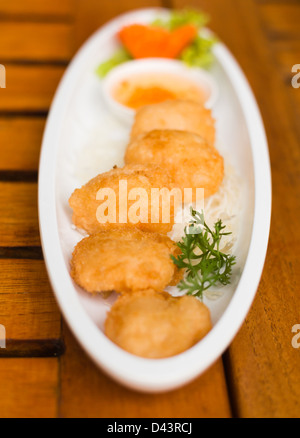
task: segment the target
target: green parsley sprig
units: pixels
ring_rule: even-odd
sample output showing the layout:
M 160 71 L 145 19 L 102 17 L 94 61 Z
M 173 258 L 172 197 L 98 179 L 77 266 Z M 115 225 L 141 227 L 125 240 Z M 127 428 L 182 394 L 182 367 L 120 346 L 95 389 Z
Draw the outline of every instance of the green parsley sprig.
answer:
M 220 249 L 220 243 L 223 236 L 231 234 L 230 232 L 224 232 L 225 227 L 219 219 L 212 230 L 205 222 L 203 212 L 199 213 L 191 208 L 192 219 L 189 224 L 185 229 L 185 234 L 181 241 L 177 242 L 177 246 L 181 249 L 181 254 L 176 257 L 172 256 L 171 257 L 176 266 L 181 269 L 186 269 L 186 277 L 178 284 L 178 288 L 182 291 L 186 291 L 187 295 L 193 295 L 203 299 L 203 292 L 212 286 L 220 284 L 225 285 L 231 282 L 232 267 L 235 263 L 235 256 L 223 253 Z

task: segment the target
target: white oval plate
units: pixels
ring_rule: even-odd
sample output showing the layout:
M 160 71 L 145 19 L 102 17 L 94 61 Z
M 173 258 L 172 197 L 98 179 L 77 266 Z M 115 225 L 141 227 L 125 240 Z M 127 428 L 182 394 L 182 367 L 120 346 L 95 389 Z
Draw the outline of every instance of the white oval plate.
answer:
M 242 324 L 254 298 L 264 264 L 269 234 L 271 203 L 271 180 L 268 150 L 264 128 L 258 107 L 244 74 L 227 48 L 219 42 L 215 47 L 216 64 L 212 73 L 218 84 L 220 93 L 214 112 L 217 122 L 217 135 L 222 141 L 222 151 L 230 155 L 232 163 L 242 177 L 245 188 L 245 205 L 236 253 L 242 273 L 237 286 L 209 305 L 213 321 L 213 330 L 195 346 L 181 354 L 170 358 L 154 360 L 139 358 L 124 351 L 111 342 L 103 333 L 103 322 L 111 301 L 96 297 L 91 297 L 74 284 L 69 274 L 69 260 L 74 246 L 82 237 L 71 225 L 71 212 L 68 206 L 68 199 L 73 190 L 91 177 L 94 170 L 84 160 L 88 153 L 80 159 L 82 174 L 78 173 L 78 159 L 92 132 L 113 136 L 110 140 L 117 146 L 100 146 L 96 174 L 107 170 L 114 164 L 121 165 L 124 146 L 120 146 L 118 135 L 126 135 L 126 128 L 120 126 L 120 132 L 107 125 L 101 94 L 101 82 L 94 73 L 95 67 L 113 53 L 116 46 L 114 36 L 120 27 L 131 22 L 150 22 L 160 14 L 169 14 L 165 9 L 142 9 L 120 16 L 95 33 L 82 47 L 67 70 L 57 90 L 46 125 L 41 154 L 39 172 L 39 218 L 42 243 L 45 260 L 52 287 L 61 310 L 72 331 L 86 352 L 103 370 L 120 382 L 132 388 L 151 392 L 167 390 L 183 385 L 200 374 L 220 356 L 230 343 Z

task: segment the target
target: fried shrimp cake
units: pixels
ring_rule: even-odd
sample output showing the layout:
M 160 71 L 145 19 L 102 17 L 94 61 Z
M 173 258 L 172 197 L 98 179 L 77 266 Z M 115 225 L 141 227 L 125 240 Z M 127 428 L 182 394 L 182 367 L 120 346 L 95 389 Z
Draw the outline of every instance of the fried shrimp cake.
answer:
M 190 101 L 178 100 L 169 100 L 164 102 L 156 104 L 144 106 L 136 112 L 135 120 L 131 132 L 131 139 L 145 133 L 153 130 L 172 129 L 194 132 L 204 138 L 209 143 L 213 145 L 215 141 L 215 131 L 214 120 L 209 109 L 198 103 Z
M 175 186 L 183 191 L 184 188 L 204 188 L 204 196 L 207 197 L 213 194 L 218 190 L 224 175 L 224 166 L 223 159 L 215 148 L 208 143 L 201 137 L 194 133 L 175 130 L 155 130 L 135 138 L 129 143 L 126 151 L 125 160 L 126 163 L 138 163 L 143 164 L 149 162 L 164 168 L 168 171 L 174 182 Z M 185 196 L 185 202 L 195 201 L 196 195 L 197 194 L 193 193 L 193 198 L 189 199 Z
M 177 284 L 182 276 L 182 271 L 178 269 L 172 261 L 169 255 L 177 255 L 180 251 L 173 241 L 165 235 L 141 231 L 135 228 L 125 229 L 116 228 L 98 233 L 85 238 L 78 243 L 74 250 L 71 261 L 71 275 L 77 284 L 89 292 L 96 292 L 109 291 L 124 292 L 148 289 L 161 290 L 170 284 Z
M 172 356 L 181 353 L 194 345 L 208 333 L 212 328 L 209 309 L 199 300 L 193 296 L 173 297 L 164 292 L 160 293 L 148 290 L 120 296 L 109 311 L 105 324 L 105 334 L 116 344 L 130 353 L 147 358 L 162 358 Z
M 115 168 L 94 178 L 79 189 L 75 190 L 69 200 L 69 204 L 73 211 L 72 221 L 77 227 L 85 230 L 90 234 L 116 226 L 125 227 L 135 226 L 143 230 L 164 233 L 170 232 L 174 223 L 174 217 L 177 206 L 173 197 L 158 197 L 159 201 L 155 204 L 157 215 L 152 208 L 154 204 L 151 188 L 171 190 L 172 182 L 167 171 L 156 166 L 146 165 L 129 165 L 122 168 Z

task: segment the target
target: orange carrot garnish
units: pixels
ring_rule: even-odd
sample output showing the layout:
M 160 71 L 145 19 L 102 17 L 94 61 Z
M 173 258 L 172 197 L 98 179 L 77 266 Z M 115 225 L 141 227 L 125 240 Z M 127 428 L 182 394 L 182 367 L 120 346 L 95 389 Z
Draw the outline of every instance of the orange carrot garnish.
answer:
M 119 37 L 121 41 L 130 54 L 136 59 L 151 57 L 158 57 L 177 58 L 184 48 L 194 40 L 197 34 L 197 30 L 195 26 L 191 25 L 185 25 L 171 32 L 163 28 L 138 24 L 132 24 L 134 25 L 125 26 L 119 33 Z

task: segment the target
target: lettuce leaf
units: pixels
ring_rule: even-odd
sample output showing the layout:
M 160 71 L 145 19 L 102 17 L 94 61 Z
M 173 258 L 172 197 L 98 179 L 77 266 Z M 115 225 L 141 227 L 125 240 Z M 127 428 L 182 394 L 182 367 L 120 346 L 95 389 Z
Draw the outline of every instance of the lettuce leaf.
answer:
M 132 59 L 131 55 L 123 48 L 121 48 L 116 51 L 112 57 L 99 65 L 96 70 L 96 74 L 101 78 L 105 77 L 109 71 L 118 65 L 123 63 Z
M 214 61 L 214 57 L 212 51 L 212 47 L 217 41 L 216 35 L 208 36 L 203 36 L 199 35 L 194 41 L 191 45 L 184 49 L 180 56 L 180 59 L 189 66 L 194 67 L 209 68 Z
M 181 60 L 189 66 L 193 67 L 194 66 L 205 68 L 210 67 L 214 59 L 212 52 L 212 47 L 218 39 L 213 35 L 202 35 L 200 33 L 190 46 L 184 49 L 179 58 Z M 152 22 L 152 25 L 162 27 L 170 31 L 185 25 L 190 24 L 196 26 L 199 31 L 209 22 L 209 16 L 200 10 L 192 9 L 186 9 L 182 10 L 176 10 L 171 13 L 169 18 L 165 20 L 159 18 Z
M 171 31 L 184 25 L 191 24 L 200 29 L 207 24 L 209 20 L 209 16 L 203 12 L 199 10 L 193 9 L 185 9 L 183 10 L 176 10 L 171 12 L 169 19 L 165 20 L 159 18 L 153 21 L 151 25 L 162 27 Z
M 212 63 L 214 58 L 211 50 L 217 39 L 215 36 L 202 36 L 200 33 L 191 45 L 184 49 L 179 58 L 181 60 L 189 66 L 196 66 L 204 68 L 208 68 Z M 170 17 L 166 20 L 158 18 L 151 23 L 154 26 L 162 27 L 170 31 L 188 24 L 196 26 L 199 31 L 209 22 L 209 16 L 203 12 L 195 9 L 185 9 L 183 10 L 176 10 L 171 12 Z M 132 59 L 132 56 L 122 47 L 116 51 L 112 57 L 99 65 L 96 70 L 96 74 L 101 78 L 105 77 L 109 71 L 118 65 Z

